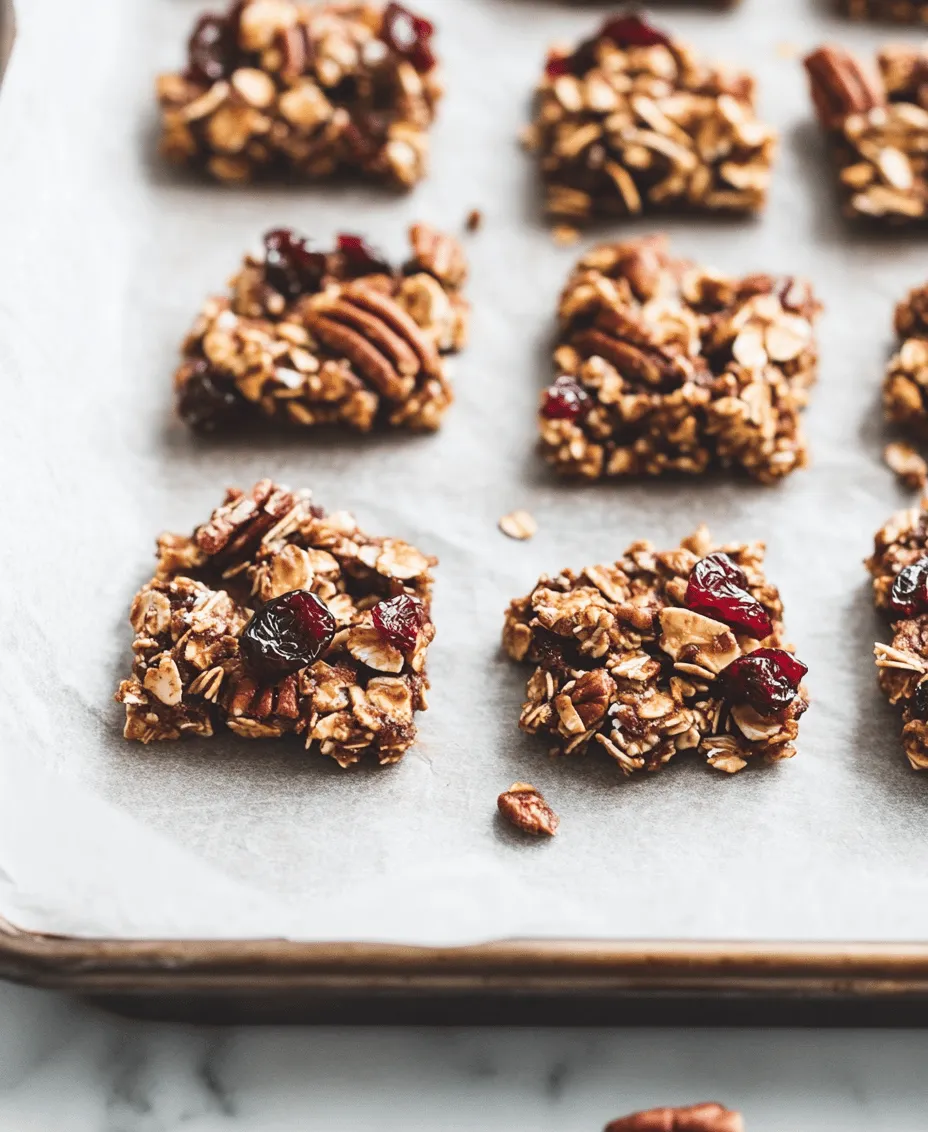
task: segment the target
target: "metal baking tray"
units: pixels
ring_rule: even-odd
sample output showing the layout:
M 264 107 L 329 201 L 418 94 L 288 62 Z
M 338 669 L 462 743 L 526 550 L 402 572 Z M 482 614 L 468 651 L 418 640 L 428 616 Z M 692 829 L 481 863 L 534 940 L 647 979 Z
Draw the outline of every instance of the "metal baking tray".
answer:
M 581 37 L 602 17 L 602 5 L 518 0 L 420 0 L 441 26 L 449 91 L 435 135 L 432 178 L 407 198 L 363 187 L 224 189 L 166 170 L 154 156 L 153 74 L 176 63 L 200 1 L 29 0 L 0 98 L 0 248 L 0 368 L 6 384 L 4 589 L 0 604 L 0 913 L 0 972 L 13 979 L 110 995 L 445 997 L 457 1014 L 477 995 L 588 1001 L 645 994 L 921 1000 L 928 991 L 928 885 L 920 865 L 926 782 L 908 769 L 898 743 L 898 720 L 876 690 L 870 647 L 880 632 L 861 564 L 874 529 L 906 500 L 881 464 L 880 378 L 891 343 L 891 307 L 928 267 L 924 247 L 914 236 L 859 234 L 841 223 L 797 55 L 829 38 L 872 53 L 885 37 L 879 29 L 840 22 L 811 0 L 746 0 L 735 12 L 667 8 L 663 21 L 713 56 L 747 65 L 759 75 L 764 112 L 783 132 L 770 210 L 758 221 L 673 220 L 665 224 L 677 252 L 733 272 L 769 271 L 811 276 L 828 308 L 821 327 L 822 376 L 805 419 L 815 464 L 774 489 L 717 479 L 574 487 L 553 480 L 534 453 L 534 403 L 547 375 L 554 302 L 578 249 L 556 248 L 541 220 L 531 164 L 515 143 L 547 42 Z M 290 748 L 226 740 L 145 750 L 124 744 L 112 691 L 129 664 L 128 600 L 149 570 L 156 531 L 192 527 L 231 483 L 245 486 L 264 475 L 314 489 L 324 505 L 351 508 L 369 530 L 405 537 L 439 556 L 432 704 L 417 748 L 394 771 L 346 773 Z M 545 571 L 612 558 L 639 536 L 671 546 L 702 520 L 722 539 L 765 537 L 813 699 L 793 762 L 727 779 L 689 762 L 648 780 L 624 781 L 604 759 L 552 761 L 515 727 L 525 676 L 498 653 L 503 607 Z M 436 437 L 298 437 L 196 442 L 171 418 L 170 379 L 179 340 L 204 295 L 220 286 L 264 229 L 289 222 L 326 240 L 337 230 L 359 230 L 399 254 L 404 226 L 419 217 L 458 230 L 472 207 L 486 212 L 485 229 L 471 240 L 474 340 L 455 368 L 458 402 Z M 494 820 L 495 795 L 516 779 L 535 781 L 562 814 L 562 832 L 551 844 L 525 844 Z M 499 515 L 525 506 L 541 524 L 533 542 L 509 543 L 495 529 Z M 648 220 L 583 237 L 651 232 Z

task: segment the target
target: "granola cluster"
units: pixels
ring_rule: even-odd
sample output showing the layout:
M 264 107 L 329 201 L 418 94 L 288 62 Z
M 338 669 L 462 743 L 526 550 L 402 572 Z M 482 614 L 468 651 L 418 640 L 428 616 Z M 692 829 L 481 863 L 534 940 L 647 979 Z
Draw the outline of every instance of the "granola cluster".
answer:
M 778 591 L 763 575 L 764 544 L 735 544 L 715 549 L 717 566 L 744 582 L 740 602 L 758 606 L 769 631 L 761 640 L 690 607 L 690 586 L 695 569 L 714 549 L 708 532 L 702 527 L 673 551 L 658 552 L 645 540 L 632 544 L 617 562 L 542 577 L 528 596 L 512 602 L 506 616 L 502 643 L 510 658 L 534 666 L 520 718 L 521 730 L 546 737 L 556 754 L 581 754 L 595 741 L 626 774 L 660 770 L 681 751 L 697 751 L 711 767 L 731 774 L 753 761 L 770 763 L 794 756 L 799 718 L 809 704 L 798 679 L 775 711 L 763 713 L 739 694 L 746 686 L 732 678 L 753 653 L 758 664 L 774 650 L 804 671 L 783 642 L 782 606 Z
M 883 388 L 884 409 L 888 420 L 921 439 L 928 440 L 928 285 L 912 290 L 904 301 L 897 306 L 895 314 L 895 330 L 902 343 L 889 362 Z
M 813 328 L 821 308 L 807 282 L 758 274 L 737 279 L 671 257 L 665 236 L 652 236 L 635 242 L 600 245 L 581 258 L 562 295 L 559 308 L 559 342 L 553 358 L 560 378 L 542 394 L 539 421 L 544 458 L 563 474 L 587 477 L 702 473 L 712 468 L 737 469 L 765 483 L 773 483 L 807 462 L 806 444 L 800 428 L 800 415 L 816 377 L 818 357 Z
M 672 39 L 635 15 L 610 19 L 594 37 L 572 50 L 552 49 L 536 94 L 534 120 L 525 137 L 527 146 L 537 153 L 546 190 L 547 210 L 551 215 L 577 224 L 598 216 L 624 216 L 655 211 L 757 212 L 764 207 L 777 143 L 776 132 L 758 119 L 755 110 L 755 83 L 748 73 L 730 72 L 702 60 L 688 45 Z
M 913 24 L 928 23 L 928 4 L 923 0 L 838 0 L 839 10 L 844 14 L 854 19 L 865 19 Z
M 313 253 L 289 229 L 268 233 L 264 256 L 248 256 L 232 283 L 230 296 L 209 298 L 182 346 L 183 361 L 174 378 L 178 413 L 193 428 L 205 431 L 259 423 L 303 427 L 338 424 L 363 432 L 381 426 L 436 430 L 453 399 L 445 356 L 464 347 L 470 309 L 462 293 L 468 267 L 458 242 L 421 223 L 411 228 L 412 257 L 400 271 L 383 262 L 357 237 L 342 237 L 336 253 Z
M 660 1108 L 637 1113 L 611 1122 L 604 1132 L 744 1132 L 744 1122 L 741 1114 L 716 1103 L 705 1103 L 681 1108 Z
M 370 751 L 382 765 L 397 762 L 415 740 L 414 713 L 426 709 L 426 653 L 434 634 L 429 608 L 434 560 L 401 540 L 366 536 L 347 512 L 326 515 L 306 491 L 296 492 L 264 480 L 247 493 L 230 489 L 223 503 L 193 535 L 165 534 L 159 538 L 157 574 L 136 595 L 129 615 L 135 634 L 132 676 L 120 685 L 116 698 L 126 706 L 125 738 L 144 742 L 211 735 L 222 725 L 243 738 L 277 738 L 293 733 L 346 768 Z M 255 615 L 277 598 L 306 591 L 322 602 L 333 620 L 334 637 L 316 662 L 270 683 L 254 671 L 243 654 L 242 639 Z M 394 603 L 406 594 L 418 615 L 401 640 L 383 615 L 384 603 Z
M 874 601 L 877 609 L 889 617 L 893 634 L 891 644 L 876 643 L 874 649 L 880 687 L 891 703 L 901 707 L 903 720 L 902 740 L 905 753 L 914 770 L 928 770 L 928 501 L 923 501 L 921 506 L 896 513 L 876 534 L 873 555 L 866 563 L 873 580 Z
M 847 50 L 827 45 L 805 59 L 812 99 L 821 124 L 829 136 L 837 168 L 843 211 L 848 218 L 898 224 L 924 223 L 928 216 L 928 56 L 924 51 L 904 46 L 885 49 L 878 54 L 878 73 L 873 73 Z
M 300 3 L 295 0 L 238 0 L 224 16 L 203 16 L 192 33 L 187 70 L 160 76 L 156 87 L 162 113 L 161 152 L 171 161 L 198 166 L 223 182 L 247 182 L 259 176 L 287 176 L 313 180 L 352 173 L 407 189 L 427 175 L 428 132 L 443 90 L 430 42 L 432 25 L 398 5 L 355 2 Z

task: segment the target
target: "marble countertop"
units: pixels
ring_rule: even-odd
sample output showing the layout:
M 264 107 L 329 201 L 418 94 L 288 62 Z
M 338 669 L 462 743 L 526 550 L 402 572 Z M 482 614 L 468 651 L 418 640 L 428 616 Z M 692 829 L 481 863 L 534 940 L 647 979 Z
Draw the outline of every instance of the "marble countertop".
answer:
M 584 1030 L 268 1028 L 208 1029 L 127 1021 L 48 993 L 0 985 L 0 1132 L 350 1132 L 599 1132 L 608 1119 L 652 1104 L 717 1099 L 746 1113 L 747 1132 L 925 1132 L 928 1125 L 925 1065 L 928 1060 L 928 1032 L 880 1030 Z

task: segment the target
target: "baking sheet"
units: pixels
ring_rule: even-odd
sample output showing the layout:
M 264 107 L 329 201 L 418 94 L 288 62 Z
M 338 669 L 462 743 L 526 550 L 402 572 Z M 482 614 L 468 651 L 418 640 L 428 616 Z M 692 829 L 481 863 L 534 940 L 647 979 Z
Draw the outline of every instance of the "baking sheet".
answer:
M 770 209 L 760 222 L 669 222 L 676 250 L 728 270 L 810 274 L 829 307 L 821 328 L 822 376 L 806 418 L 815 465 L 774 489 L 723 480 L 572 487 L 553 480 L 534 454 L 536 390 L 547 380 L 553 303 L 578 250 L 555 247 L 539 217 L 531 167 L 515 143 L 546 43 L 587 33 L 603 7 L 524 0 L 418 0 L 440 25 L 450 91 L 434 139 L 433 177 L 408 198 L 370 188 L 225 190 L 165 170 L 154 157 L 153 74 L 177 63 L 199 0 L 29 0 L 20 4 L 18 40 L 0 99 L 0 376 L 4 391 L 0 635 L 0 913 L 24 929 L 111 937 L 262 937 L 451 944 L 511 937 L 911 940 L 928 938 L 928 886 L 922 861 L 928 780 L 909 771 L 898 743 L 898 720 L 876 689 L 870 646 L 880 632 L 861 564 L 876 526 L 907 500 L 883 466 L 879 389 L 895 300 L 928 273 L 926 246 L 916 237 L 855 235 L 837 219 L 821 145 L 811 121 L 798 52 L 832 36 L 872 52 L 882 33 L 827 18 L 813 0 L 747 0 L 735 14 L 669 10 L 663 20 L 708 52 L 755 68 L 765 111 L 784 135 Z M 142 748 L 121 740 L 122 709 L 110 699 L 130 660 L 129 599 L 151 570 L 155 533 L 202 521 L 228 484 L 246 486 L 264 475 L 313 490 L 325 506 L 353 509 L 368 530 L 402 536 L 441 557 L 434 614 L 440 632 L 431 654 L 432 709 L 421 718 L 421 742 L 396 769 L 346 772 L 295 747 L 233 739 Z M 504 660 L 497 645 L 503 609 L 544 571 L 612 559 L 637 536 L 668 547 L 704 519 L 720 539 L 764 537 L 813 697 L 796 760 L 729 778 L 683 760 L 659 776 L 624 780 L 605 757 L 555 761 L 515 726 L 527 672 Z M 220 286 L 265 228 L 290 223 L 326 241 L 338 230 L 359 230 L 400 255 L 407 223 L 420 217 L 458 230 L 471 207 L 485 211 L 485 229 L 472 239 L 473 344 L 454 367 L 458 400 L 440 435 L 195 441 L 171 416 L 170 380 L 178 343 L 204 295 Z M 536 783 L 562 815 L 562 833 L 550 843 L 526 842 L 495 819 L 495 796 L 517 778 Z M 531 543 L 511 543 L 495 530 L 498 516 L 518 506 L 535 514 L 541 530 Z

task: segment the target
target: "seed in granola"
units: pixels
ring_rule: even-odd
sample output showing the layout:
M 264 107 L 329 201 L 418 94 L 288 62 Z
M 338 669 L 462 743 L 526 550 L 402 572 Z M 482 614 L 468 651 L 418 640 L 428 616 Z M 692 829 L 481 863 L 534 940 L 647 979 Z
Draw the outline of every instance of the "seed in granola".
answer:
M 517 782 L 499 796 L 497 805 L 500 813 L 512 824 L 524 832 L 534 835 L 554 836 L 558 829 L 560 819 L 537 789 L 528 783 Z
M 670 46 L 670 38 L 639 15 L 633 14 L 610 19 L 604 24 L 600 33 L 601 37 L 611 40 L 618 47 L 624 49 L 633 47 Z
M 792 654 L 782 649 L 772 648 L 762 648 L 737 659 L 722 672 L 720 679 L 727 697 L 736 704 L 746 703 L 765 716 L 772 715 L 790 705 L 797 696 L 802 679 L 808 673 L 808 667 Z
M 587 411 L 591 404 L 591 397 L 578 383 L 568 376 L 562 375 L 544 392 L 541 413 L 546 419 L 575 421 Z
M 282 228 L 269 231 L 264 237 L 265 257 L 265 277 L 269 285 L 286 297 L 293 300 L 303 294 L 319 291 L 327 269 L 327 255 L 310 251 L 308 240 L 297 235 L 292 229 Z
M 337 239 L 338 250 L 343 257 L 349 270 L 358 275 L 381 274 L 393 274 L 393 268 L 382 254 L 376 249 L 370 246 L 361 236 L 352 234 L 340 234 Z
M 210 432 L 217 428 L 227 428 L 243 417 L 246 404 L 232 382 L 216 372 L 205 359 L 195 359 L 186 366 L 187 376 L 178 396 L 177 407 L 179 416 L 191 428 L 199 432 Z
M 726 554 L 720 552 L 711 554 L 697 563 L 689 579 L 684 599 L 684 605 L 695 612 L 721 621 L 734 630 L 762 641 L 772 632 L 771 620 L 765 609 L 747 590 L 747 579 L 744 573 Z
M 336 619 L 322 600 L 307 590 L 294 590 L 268 603 L 254 615 L 242 632 L 240 646 L 242 657 L 251 673 L 260 679 L 276 682 L 314 663 L 330 645 L 337 629 Z
M 427 72 L 434 68 L 436 61 L 435 56 L 431 48 L 431 40 L 435 31 L 434 25 L 428 20 L 414 14 L 398 3 L 389 3 L 384 14 L 381 38 L 393 51 L 410 62 L 415 69 L 421 73 Z
M 391 600 L 378 603 L 372 610 L 373 624 L 387 642 L 404 653 L 411 653 L 415 648 L 420 630 L 427 619 L 427 611 L 421 600 L 408 594 L 401 594 Z
M 902 569 L 895 579 L 890 593 L 889 602 L 890 611 L 898 617 L 910 617 L 920 613 L 928 612 L 928 557 L 923 557 L 916 562 Z

